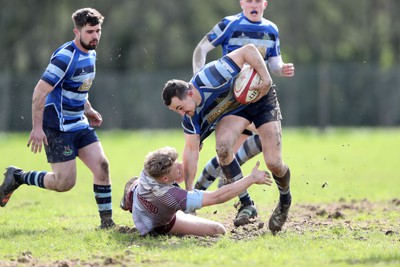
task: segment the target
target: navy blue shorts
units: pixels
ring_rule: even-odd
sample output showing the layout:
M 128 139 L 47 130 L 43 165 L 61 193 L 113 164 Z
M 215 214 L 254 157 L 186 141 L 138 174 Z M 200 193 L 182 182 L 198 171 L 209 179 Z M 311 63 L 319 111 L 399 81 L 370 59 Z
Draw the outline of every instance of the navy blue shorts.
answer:
M 69 132 L 63 132 L 53 128 L 43 127 L 45 133 L 47 138 L 48 144 L 45 148 L 48 163 L 55 163 L 68 161 L 74 159 L 78 156 L 78 151 L 79 149 L 98 141 L 100 140 L 95 132 L 94 128 L 90 127 L 85 129 Z
M 275 85 L 273 85 L 267 94 L 255 103 L 248 104 L 244 109 L 234 115 L 247 119 L 249 122 L 253 122 L 256 128 L 258 128 L 262 125 L 269 122 L 273 121 L 277 121 L 282 119 L 282 117 L 278 100 L 275 88 Z

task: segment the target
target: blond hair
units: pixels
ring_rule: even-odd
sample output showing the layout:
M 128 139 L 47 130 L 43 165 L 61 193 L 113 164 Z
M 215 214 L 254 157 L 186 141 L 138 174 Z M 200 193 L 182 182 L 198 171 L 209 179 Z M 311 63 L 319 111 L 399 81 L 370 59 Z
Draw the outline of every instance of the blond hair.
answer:
M 165 175 L 169 173 L 173 165 L 178 157 L 178 153 L 175 148 L 170 147 L 166 147 L 162 148 L 147 154 L 144 164 L 144 169 L 147 174 L 155 179 L 158 179 Z

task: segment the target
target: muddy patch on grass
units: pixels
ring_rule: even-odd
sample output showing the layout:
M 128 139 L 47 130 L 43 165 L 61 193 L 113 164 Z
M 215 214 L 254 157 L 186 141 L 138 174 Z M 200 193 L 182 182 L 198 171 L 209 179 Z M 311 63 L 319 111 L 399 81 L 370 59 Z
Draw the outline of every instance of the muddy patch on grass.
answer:
M 382 234 L 382 236 L 395 236 L 397 241 L 400 242 L 399 224 L 400 214 L 400 199 L 393 199 L 389 201 L 381 202 L 371 202 L 366 199 L 359 201 L 352 201 L 348 202 L 341 200 L 335 203 L 319 204 L 293 204 L 290 211 L 288 219 L 282 230 L 278 235 L 284 235 L 285 233 L 302 234 L 306 232 L 320 231 L 322 227 L 329 229 L 340 228 L 344 228 L 354 232 L 361 230 L 363 232 L 374 229 L 378 229 Z M 44 263 L 35 258 L 30 251 L 21 253 L 17 258 L 6 261 L 0 260 L 0 266 L 36 266 L 40 267 L 45 266 L 70 267 L 81 266 L 133 266 L 132 251 L 127 247 L 125 254 L 114 257 L 105 257 L 93 256 L 93 260 L 83 261 L 76 259 L 67 259 Z M 268 218 L 264 218 L 260 216 L 249 224 L 238 227 L 233 227 L 232 218 L 220 218 L 227 229 L 227 237 L 233 240 L 251 240 L 264 235 L 272 235 L 268 228 Z M 133 235 L 135 239 L 133 243 L 138 242 L 141 237 L 139 236 L 136 228 L 127 226 L 119 226 L 114 230 L 121 234 Z M 200 246 L 211 246 L 220 240 L 220 237 L 194 237 L 190 236 L 184 238 L 193 238 Z M 394 212 L 398 214 L 398 220 L 385 219 L 390 217 L 389 214 Z M 259 210 L 260 214 L 271 214 L 273 210 Z M 367 236 L 354 235 L 356 239 L 367 240 Z M 171 238 L 171 242 L 179 242 L 175 238 Z M 361 217 L 365 217 L 370 219 L 356 219 Z
M 352 231 L 372 229 L 379 229 L 385 235 L 399 235 L 399 243 L 400 241 L 399 225 L 400 215 L 400 199 L 393 199 L 387 202 L 371 202 L 366 199 L 363 200 L 347 202 L 344 200 L 335 203 L 319 204 L 293 204 L 290 210 L 288 219 L 279 235 L 288 232 L 298 234 L 320 230 L 322 226 L 330 228 L 339 227 L 348 229 Z M 234 227 L 231 218 L 225 220 L 225 225 L 229 233 L 229 238 L 236 240 L 250 240 L 266 234 L 272 235 L 268 228 L 268 218 L 256 218 L 250 224 L 239 227 Z M 394 212 L 399 213 L 399 220 L 390 220 L 384 215 Z M 371 218 L 370 220 L 356 220 L 361 216 L 365 216 Z M 376 220 L 374 214 L 380 214 Z

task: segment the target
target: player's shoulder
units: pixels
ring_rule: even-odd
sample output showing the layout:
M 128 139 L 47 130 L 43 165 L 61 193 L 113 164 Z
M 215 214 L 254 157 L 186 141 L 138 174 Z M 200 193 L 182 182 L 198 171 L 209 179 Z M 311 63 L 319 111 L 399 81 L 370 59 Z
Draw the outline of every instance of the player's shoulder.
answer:
M 58 47 L 54 54 L 71 54 L 77 49 L 75 45 L 73 45 L 73 41 L 69 41 Z
M 272 21 L 265 18 L 262 18 L 261 24 L 265 26 L 271 27 L 275 29 L 277 32 L 278 30 L 278 26 L 273 22 Z
M 228 24 L 234 21 L 241 20 L 242 20 L 244 16 L 243 17 L 243 13 L 237 13 L 239 14 L 231 15 L 227 16 L 222 19 L 222 22 L 226 23 L 227 24 Z
M 56 58 L 64 62 L 69 62 L 73 57 L 77 48 L 74 46 L 72 41 L 70 42 L 68 42 L 58 47 L 53 54 L 52 53 L 51 60 L 52 60 Z

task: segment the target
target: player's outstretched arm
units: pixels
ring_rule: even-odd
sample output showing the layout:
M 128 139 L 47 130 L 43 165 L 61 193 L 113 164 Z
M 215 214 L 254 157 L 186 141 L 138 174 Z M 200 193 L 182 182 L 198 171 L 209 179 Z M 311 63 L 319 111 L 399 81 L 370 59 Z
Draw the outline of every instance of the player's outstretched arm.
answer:
M 269 186 L 273 183 L 270 175 L 267 171 L 258 170 L 260 163 L 258 161 L 253 169 L 251 174 L 233 183 L 224 186 L 214 191 L 208 192 L 206 191 L 204 192 L 202 206 L 208 206 L 225 202 L 237 196 L 242 192 L 253 184 L 265 184 Z
M 209 41 L 205 35 L 202 40 L 199 42 L 194 51 L 192 60 L 193 72 L 195 74 L 205 65 L 206 59 L 208 52 L 215 48 Z

